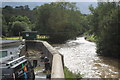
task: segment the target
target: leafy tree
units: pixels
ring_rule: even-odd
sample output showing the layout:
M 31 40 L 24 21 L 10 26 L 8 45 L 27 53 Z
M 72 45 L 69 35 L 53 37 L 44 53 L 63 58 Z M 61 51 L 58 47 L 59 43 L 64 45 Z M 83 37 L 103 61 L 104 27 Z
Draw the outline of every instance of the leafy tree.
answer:
M 28 17 L 24 16 L 19 16 L 21 15 L 17 16 L 12 16 L 10 19 L 10 21 L 8 25 L 9 26 L 8 30 L 9 34 L 9 36 L 13 36 L 13 34 L 11 34 L 11 30 L 14 28 L 12 27 L 13 25 L 16 21 L 27 24 L 27 28 L 25 29 L 29 30 L 27 29 L 32 29 L 30 28 L 32 24 L 31 23 Z
M 39 33 L 49 34 L 50 38 L 49 40 L 55 42 L 63 42 L 69 39 L 75 38 L 79 33 L 83 33 L 83 27 L 80 22 L 82 21 L 82 17 L 81 19 L 82 13 L 81 15 L 80 11 L 78 11 L 75 3 L 63 2 L 58 2 L 60 3 L 55 3 L 45 4 L 41 6 L 40 7 L 35 9 L 36 11 L 37 16 L 36 25 L 36 31 L 37 29 Z
M 97 37 L 97 53 L 100 55 L 109 56 L 116 57 L 120 56 L 120 54 L 118 50 L 119 50 L 120 46 L 119 40 L 120 36 L 120 33 L 118 25 L 120 22 L 118 19 L 119 14 L 120 15 L 119 11 L 120 13 L 120 5 L 119 7 L 118 3 L 113 2 L 109 3 L 111 2 L 100 2 L 98 5 L 98 7 L 94 9 L 93 7 L 90 7 L 91 13 L 92 11 L 92 15 L 90 19 L 91 23 L 90 21 L 91 27 L 93 29 L 91 29 L 96 37 Z
M 14 36 L 19 36 L 19 32 L 20 34 L 21 32 L 26 30 L 29 31 L 30 30 L 28 24 L 24 22 L 16 21 L 14 23 L 13 21 L 11 32 Z
M 5 9 L 11 11 L 13 10 L 13 7 L 10 6 L 6 6 L 2 9 Z
M 7 36 L 8 34 L 8 27 L 6 22 L 3 16 L 1 14 L 2 20 L 2 34 L 3 36 Z
M 29 9 L 29 6 L 27 5 L 23 6 L 17 6 L 14 8 L 10 6 L 6 6 L 2 8 L 2 12 L 4 16 L 7 23 L 7 25 L 10 21 L 10 18 L 13 16 L 19 16 L 19 15 L 28 17 L 31 22 L 33 23 L 35 20 L 34 11 Z
M 28 17 L 27 16 L 23 16 L 19 15 L 17 16 L 13 16 L 10 18 L 10 22 L 18 21 L 23 22 L 27 22 L 25 23 L 30 24 L 31 23 Z
M 4 36 L 13 36 L 11 33 L 13 22 L 20 21 L 18 22 L 23 22 L 27 23 L 27 24 L 29 27 L 29 29 L 34 30 L 35 30 L 34 27 L 35 18 L 34 15 L 34 11 L 30 10 L 28 5 L 24 6 L 18 6 L 14 8 L 10 6 L 4 6 L 6 7 L 2 8 L 2 12 L 4 19 L 3 24 L 4 28 L 3 26 L 4 32 L 3 30 Z M 5 31 L 6 29 L 7 33 Z

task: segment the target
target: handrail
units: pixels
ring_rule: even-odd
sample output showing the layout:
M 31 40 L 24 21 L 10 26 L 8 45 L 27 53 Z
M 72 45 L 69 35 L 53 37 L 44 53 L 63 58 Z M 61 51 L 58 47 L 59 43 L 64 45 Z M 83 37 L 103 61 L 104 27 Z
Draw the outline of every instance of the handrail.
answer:
M 25 56 L 23 56 L 21 57 L 16 59 L 7 63 L 6 65 L 10 65 L 10 64 L 23 58 L 25 58 Z

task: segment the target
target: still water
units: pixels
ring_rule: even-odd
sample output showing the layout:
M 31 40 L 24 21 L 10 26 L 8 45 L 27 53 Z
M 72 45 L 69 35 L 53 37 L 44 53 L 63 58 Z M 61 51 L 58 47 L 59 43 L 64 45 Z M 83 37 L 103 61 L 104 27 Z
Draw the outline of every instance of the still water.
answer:
M 64 55 L 64 61 L 65 65 L 68 69 L 74 73 L 79 73 L 83 75 L 83 78 L 120 78 L 120 61 L 116 59 L 107 58 L 103 57 L 97 56 L 96 49 L 96 44 L 94 42 L 90 42 L 85 40 L 84 37 L 79 37 L 75 40 L 70 40 L 65 43 L 66 44 L 54 45 L 57 50 L 62 54 Z

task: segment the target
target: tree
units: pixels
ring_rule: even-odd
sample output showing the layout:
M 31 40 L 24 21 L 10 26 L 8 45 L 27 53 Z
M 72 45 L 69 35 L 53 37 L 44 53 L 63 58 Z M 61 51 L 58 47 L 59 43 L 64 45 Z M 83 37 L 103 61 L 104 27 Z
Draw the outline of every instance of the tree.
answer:
M 29 9 L 29 6 L 27 5 L 23 6 L 17 6 L 14 8 L 11 6 L 6 6 L 2 8 L 2 13 L 5 18 L 5 19 L 8 25 L 9 21 L 10 23 L 10 18 L 13 16 L 19 16 L 19 15 L 28 17 L 31 22 L 33 23 L 35 20 L 34 11 Z
M 34 25 L 35 19 L 34 15 L 34 11 L 30 10 L 28 5 L 24 6 L 18 6 L 14 8 L 10 6 L 6 6 L 3 8 L 2 9 L 2 13 L 4 18 L 3 23 L 3 27 L 2 25 L 3 29 L 3 32 L 4 36 L 13 36 L 11 33 L 13 22 L 20 21 L 18 22 L 23 22 L 27 23 L 27 24 L 29 27 L 29 29 L 34 30 L 35 30 Z M 7 34 L 6 32 L 7 30 Z
M 120 15 L 120 7 L 117 3 L 113 2 L 109 3 L 111 2 L 100 2 L 98 5 L 98 7 L 94 9 L 91 7 L 90 6 L 91 13 L 92 11 L 92 15 L 90 19 L 92 21 L 90 22 L 92 27 L 91 28 L 93 29 L 91 29 L 96 37 L 97 37 L 97 53 L 100 55 L 109 56 L 116 57 L 120 56 L 119 50 L 120 46 L 119 40 L 120 38 L 120 30 L 118 26 L 118 25 L 120 22 L 118 19 L 118 15 Z
M 11 30 L 13 29 L 13 25 L 17 22 L 21 23 L 20 22 L 22 23 L 20 24 L 24 23 L 24 25 L 27 25 L 26 29 L 28 30 L 32 29 L 31 25 L 32 25 L 28 17 L 24 16 L 19 16 L 21 15 L 17 16 L 13 16 L 9 19 L 10 21 L 8 25 L 9 26 L 8 30 L 9 34 L 9 36 L 13 36 L 13 34 L 11 34 Z M 23 29 L 23 28 L 22 27 L 22 29 Z M 21 31 L 20 30 L 20 32 L 21 32 Z
M 11 11 L 14 9 L 10 6 L 6 6 L 2 9 L 5 9 Z
M 2 36 L 8 36 L 8 27 L 6 22 L 3 16 L 1 14 L 2 20 Z
M 78 11 L 75 3 L 63 2 L 58 2 L 60 3 L 55 3 L 45 4 L 41 6 L 40 7 L 35 9 L 37 14 L 36 27 L 36 31 L 37 29 L 39 33 L 49 34 L 50 38 L 49 40 L 55 42 L 63 42 L 69 39 L 72 39 L 75 38 L 78 34 L 80 30 L 82 34 L 83 33 L 82 28 L 83 30 L 83 26 L 81 26 L 81 23 L 80 23 L 82 19 L 81 16 L 82 16 L 80 12 L 81 11 Z
M 29 31 L 30 30 L 28 24 L 24 22 L 16 21 L 14 23 L 13 21 L 11 32 L 13 35 L 14 36 L 19 36 L 19 32 L 20 34 L 21 32 L 26 30 Z

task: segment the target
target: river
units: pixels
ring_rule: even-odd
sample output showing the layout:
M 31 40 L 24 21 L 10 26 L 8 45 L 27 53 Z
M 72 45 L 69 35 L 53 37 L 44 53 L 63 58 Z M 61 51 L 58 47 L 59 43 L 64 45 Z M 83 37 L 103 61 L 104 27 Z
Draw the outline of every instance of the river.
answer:
M 90 42 L 85 40 L 84 37 L 79 37 L 75 40 L 70 40 L 68 41 L 64 44 L 54 45 L 54 46 L 60 53 L 64 55 L 64 61 L 65 65 L 71 72 L 75 73 L 79 73 L 83 75 L 83 78 L 120 78 L 120 65 L 119 67 L 120 61 L 116 59 L 114 59 L 103 57 L 97 56 L 96 49 L 96 44 L 94 42 Z

